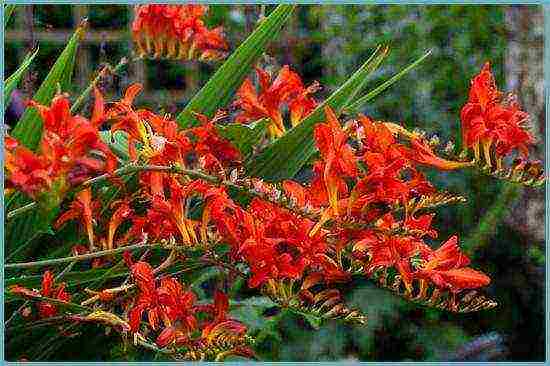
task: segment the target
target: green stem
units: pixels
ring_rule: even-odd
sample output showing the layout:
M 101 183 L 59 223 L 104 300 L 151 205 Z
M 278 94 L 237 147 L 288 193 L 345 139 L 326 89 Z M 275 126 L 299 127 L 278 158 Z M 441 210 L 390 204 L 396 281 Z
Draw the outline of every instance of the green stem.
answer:
M 520 192 L 519 187 L 512 183 L 505 183 L 499 194 L 495 203 L 488 209 L 475 230 L 468 237 L 464 242 L 463 247 L 466 254 L 470 256 L 477 250 L 486 246 L 496 227 L 499 222 L 504 216 L 512 203 L 518 196 Z
M 15 317 L 23 311 L 23 309 L 29 305 L 30 301 L 31 300 L 26 300 L 5 322 L 4 326 L 7 327 Z M 76 263 L 77 262 L 73 261 L 67 265 L 55 278 L 54 281 L 59 281 L 66 273 L 72 269 L 72 268 Z
M 37 202 L 32 202 L 28 204 L 13 210 L 7 213 L 6 218 L 6 220 L 9 220 L 13 218 L 26 212 L 31 210 L 37 206 Z
M 33 262 L 15 263 L 6 264 L 4 267 L 6 269 L 18 269 L 25 268 L 40 267 L 52 265 L 61 263 L 82 261 L 90 259 L 119 253 L 130 250 L 136 250 L 146 248 L 160 247 L 160 244 L 135 244 L 137 245 L 126 246 L 110 250 L 106 250 L 74 256 L 45 260 Z
M 31 301 L 42 302 L 47 302 L 58 306 L 77 310 L 82 311 L 90 312 L 94 310 L 91 308 L 74 303 L 70 302 L 63 301 L 55 298 L 46 297 L 44 296 L 38 295 L 35 297 L 24 297 Z
M 116 74 L 121 68 L 128 64 L 128 59 L 124 56 L 114 68 L 112 68 L 109 66 L 105 66 L 82 93 L 73 104 L 70 111 L 73 114 L 78 111 L 84 102 L 84 100 L 88 97 L 92 90 L 103 77 L 104 77 L 108 70 L 110 70 L 112 74 Z

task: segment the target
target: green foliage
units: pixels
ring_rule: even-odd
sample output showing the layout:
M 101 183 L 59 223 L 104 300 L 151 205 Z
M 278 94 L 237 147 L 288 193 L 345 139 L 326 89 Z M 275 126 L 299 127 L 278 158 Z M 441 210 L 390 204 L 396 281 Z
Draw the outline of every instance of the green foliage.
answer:
M 15 5 L 13 4 L 9 4 L 11 5 L 5 5 L 4 10 L 4 29 L 6 29 L 8 25 L 15 10 Z
M 78 47 L 78 43 L 84 32 L 85 25 L 81 25 L 75 32 L 50 71 L 48 75 L 34 95 L 32 100 L 42 104 L 49 104 L 59 87 L 62 91 L 68 89 L 71 81 L 72 73 L 76 59 L 76 52 Z M 36 109 L 34 108 L 27 108 L 25 112 L 15 127 L 12 134 L 19 142 L 33 150 L 36 149 L 42 133 L 42 122 Z
M 238 124 L 231 124 L 218 126 L 218 130 L 221 135 L 231 141 L 239 150 L 242 154 L 244 159 L 248 158 L 253 152 L 255 146 L 257 146 L 265 135 L 268 122 L 267 120 L 263 119 L 248 125 Z
M 431 49 L 418 59 L 405 68 L 401 71 L 377 87 L 355 101 L 344 110 L 349 113 L 357 112 L 356 111 L 365 107 L 367 102 L 374 98 L 393 84 L 399 80 L 403 77 L 423 61 L 431 54 Z
M 30 53 L 28 54 L 20 65 L 18 69 L 9 77 L 4 81 L 4 109 L 6 109 L 9 104 L 13 90 L 15 89 L 21 80 L 22 77 L 25 73 L 33 61 L 35 57 L 38 53 L 39 49 L 37 48 L 32 54 Z

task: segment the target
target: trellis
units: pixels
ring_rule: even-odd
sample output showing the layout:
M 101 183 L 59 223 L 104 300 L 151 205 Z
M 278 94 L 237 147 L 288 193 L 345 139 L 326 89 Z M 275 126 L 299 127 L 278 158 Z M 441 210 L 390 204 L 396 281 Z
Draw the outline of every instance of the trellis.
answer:
M 132 6 L 120 7 L 130 13 L 129 21 L 121 29 L 95 29 L 89 26 L 77 55 L 78 59 L 74 73 L 73 81 L 77 91 L 86 87 L 97 72 L 100 65 L 93 61 L 93 46 L 101 47 L 107 45 L 121 46 L 125 44 L 131 50 L 133 46 L 130 35 L 130 30 L 133 14 Z M 29 30 L 25 23 L 26 12 L 33 11 L 29 6 L 20 6 L 15 13 L 15 27 L 11 27 L 5 31 L 5 44 L 18 42 L 29 46 L 27 47 L 18 47 L 14 55 L 8 55 L 15 58 L 19 63 L 35 42 L 39 44 L 43 42 L 58 44 L 60 52 L 66 42 L 74 32 L 74 28 L 50 29 L 40 28 Z M 198 67 L 197 62 L 190 62 L 186 65 L 184 78 L 186 89 L 155 89 L 150 85 L 147 73 L 151 71 L 148 67 L 146 60 L 137 60 L 129 64 L 128 75 L 130 80 L 141 82 L 144 86 L 144 99 L 148 101 L 158 100 L 161 95 L 170 95 L 173 99 L 178 101 L 187 100 L 192 92 L 197 89 L 198 81 L 197 75 Z M 84 5 L 71 6 L 71 16 L 74 25 L 79 24 L 81 20 L 89 16 L 89 5 Z

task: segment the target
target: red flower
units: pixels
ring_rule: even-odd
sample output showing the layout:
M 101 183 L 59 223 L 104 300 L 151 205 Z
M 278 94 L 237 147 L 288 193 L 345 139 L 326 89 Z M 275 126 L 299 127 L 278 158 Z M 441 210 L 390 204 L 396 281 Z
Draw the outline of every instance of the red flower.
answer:
M 422 249 L 424 248 L 424 244 L 419 239 L 411 237 L 405 237 L 368 234 L 365 237 L 354 245 L 354 251 L 361 253 L 368 251 L 372 257 L 367 264 L 366 272 L 370 273 L 378 268 L 382 268 L 395 267 L 399 272 L 408 290 L 412 290 L 412 285 L 413 271 L 409 260 Z
M 309 96 L 318 90 L 318 84 L 314 83 L 310 87 L 305 88 L 299 75 L 290 70 L 289 66 L 285 65 L 279 72 L 278 76 L 272 82 L 269 74 L 260 68 L 256 68 L 260 88 L 259 92 L 257 92 L 250 79 L 246 79 L 237 93 L 237 99 L 234 104 L 243 111 L 237 116 L 236 121 L 242 123 L 246 123 L 265 118 L 271 119 L 268 128 L 271 136 L 279 137 L 283 135 L 285 131 L 281 108 L 284 103 L 288 104 L 291 114 L 291 122 L 294 127 L 317 106 L 317 103 Z
M 41 152 L 50 162 L 52 175 L 68 174 L 69 182 L 75 185 L 87 179 L 92 173 L 101 172 L 112 172 L 117 164 L 115 156 L 101 139 L 98 130 L 99 124 L 102 120 L 102 99 L 100 94 L 96 91 L 96 100 L 93 113 L 94 123 L 81 116 L 71 116 L 69 101 L 65 95 L 58 95 L 53 99 L 50 107 L 43 106 L 34 102 L 30 103 L 38 109 L 44 122 L 44 130 L 41 145 Z M 93 150 L 103 153 L 105 159 L 101 160 L 87 155 Z
M 471 165 L 469 162 L 462 162 L 446 160 L 436 155 L 424 140 L 419 137 L 413 136 L 410 140 L 411 147 L 400 146 L 400 150 L 405 158 L 418 164 L 426 165 L 434 167 L 440 170 L 453 170 L 462 168 Z
M 481 272 L 465 267 L 471 262 L 460 250 L 458 246 L 458 236 L 453 236 L 444 243 L 441 247 L 434 251 L 425 252 L 426 262 L 422 268 L 414 274 L 416 277 L 430 280 L 439 287 L 444 288 L 448 288 L 453 292 L 457 292 L 466 289 L 473 289 L 488 285 L 490 282 L 490 278 Z
M 69 101 L 65 95 L 56 95 L 53 99 L 50 107 L 40 105 L 35 102 L 29 104 L 37 108 L 42 118 L 44 126 L 39 153 L 34 153 L 18 144 L 12 138 L 8 138 L 6 146 L 6 167 L 9 184 L 23 191 L 33 198 L 38 199 L 41 193 L 54 189 L 55 201 L 60 201 L 70 185 L 77 185 L 97 173 L 112 172 L 117 164 L 116 157 L 100 139 L 98 128 L 104 119 L 103 110 L 103 100 L 100 93 L 96 91 L 96 100 L 92 114 L 92 121 L 80 116 L 71 116 Z
M 473 78 L 468 101 L 461 111 L 462 130 L 464 146 L 468 148 L 473 148 L 476 160 L 480 158 L 480 143 L 483 148 L 484 157 L 488 166 L 492 166 L 491 159 L 491 145 L 496 144 L 497 162 L 500 166 L 500 158 L 510 153 L 515 148 L 525 156 L 528 154 L 527 147 L 535 142 L 533 137 L 525 128 L 525 124 L 528 118 L 528 114 L 520 110 L 518 104 L 514 99 L 508 100 L 502 100 L 502 93 L 498 91 L 495 81 L 490 69 L 490 65 L 487 61 L 480 73 Z
M 203 5 L 138 5 L 135 9 L 135 17 L 132 27 L 133 37 L 141 56 L 149 55 L 155 58 L 168 57 L 166 58 L 187 59 L 198 58 L 202 60 L 213 60 L 225 57 L 228 46 L 223 36 L 221 27 L 210 30 L 206 27 L 202 19 L 207 11 L 207 6 Z
M 40 291 L 30 290 L 24 287 L 17 285 L 12 286 L 9 290 L 13 293 L 27 297 L 35 298 L 46 297 L 55 299 L 66 302 L 69 302 L 71 298 L 70 294 L 65 289 L 65 283 L 61 283 L 55 287 L 54 282 L 54 276 L 50 271 L 46 271 L 43 276 L 42 281 L 42 287 Z M 46 301 L 42 301 L 37 304 L 40 318 L 54 317 L 58 312 L 57 306 Z
M 160 195 L 153 195 L 151 202 L 151 207 L 148 211 L 146 220 L 140 222 L 134 218 L 134 225 L 145 232 L 152 234 L 153 237 L 165 238 L 179 234 L 185 244 L 190 245 L 198 243 L 196 229 L 198 222 L 192 220 L 187 217 L 187 199 L 193 195 L 203 195 L 207 190 L 209 186 L 200 180 L 192 181 L 182 186 L 176 179 L 172 179 L 169 184 L 169 198 L 167 199 Z M 136 230 L 136 227 L 131 230 Z
M 186 165 L 186 156 L 192 149 L 192 145 L 184 131 L 179 131 L 179 127 L 175 121 L 169 119 L 165 116 L 159 116 L 148 110 L 139 110 L 135 111 L 132 105 L 135 98 L 142 89 L 142 85 L 138 83 L 134 83 L 127 88 L 123 99 L 113 104 L 113 106 L 107 113 L 108 118 L 112 121 L 111 133 L 121 130 L 128 134 L 128 152 L 131 159 L 136 161 L 138 153 L 136 143 L 140 142 L 140 149 L 139 153 L 153 164 L 167 165 L 174 164 Z
M 329 203 L 332 210 L 332 215 L 339 216 L 338 204 L 338 200 L 342 193 L 347 193 L 347 185 L 343 178 L 353 178 L 357 177 L 357 159 L 352 149 L 347 143 L 348 136 L 343 130 L 336 116 L 330 107 L 325 108 L 326 123 L 322 124 L 316 124 L 314 132 L 314 137 L 316 145 L 320 152 L 322 162 L 318 169 L 322 167 L 322 179 L 326 190 Z M 312 184 L 312 187 L 315 183 L 315 178 Z M 321 178 L 318 174 L 317 179 Z
M 311 96 L 313 94 L 317 92 L 320 88 L 319 82 L 315 82 L 309 86 L 302 91 L 289 103 L 289 107 L 291 123 L 293 127 L 297 125 L 306 117 L 316 108 L 318 104 Z
M 166 310 L 167 321 L 165 321 L 165 326 L 174 328 L 172 330 L 164 331 L 158 336 L 157 343 L 160 347 L 173 341 L 179 341 L 188 339 L 197 326 L 197 321 L 195 317 L 195 312 L 193 308 L 196 297 L 191 291 L 186 291 L 180 283 L 174 278 L 168 277 L 162 279 L 158 291 L 159 298 Z
M 100 202 L 96 201 L 92 201 L 92 193 L 91 188 L 87 188 L 77 193 L 77 194 L 69 209 L 58 218 L 54 225 L 54 228 L 58 228 L 69 220 L 80 219 L 82 224 L 86 229 L 90 246 L 90 250 L 92 250 L 94 246 L 93 218 L 94 214 L 100 207 Z
M 123 221 L 129 218 L 134 213 L 130 206 L 128 201 L 124 200 L 115 203 L 114 205 L 116 208 L 111 217 L 108 228 L 107 250 L 113 249 L 114 245 L 113 245 L 115 233 L 117 229 Z
M 359 120 L 360 124 L 356 130 L 357 136 L 360 142 L 358 152 L 361 161 L 367 169 L 366 174 L 360 177 L 352 190 L 348 204 L 348 213 L 355 214 L 361 212 L 367 217 L 372 217 L 370 207 L 379 204 L 393 205 L 399 203 L 404 205 L 410 198 L 433 192 L 433 188 L 423 175 L 416 170 L 415 162 L 420 161 L 427 164 L 439 164 L 446 161 L 439 160 L 424 144 L 415 140 L 417 151 L 398 143 L 393 133 L 403 132 L 411 135 L 401 127 L 393 124 L 376 122 L 365 116 L 360 116 Z
M 52 178 L 50 172 L 50 165 L 48 161 L 45 157 L 34 153 L 25 147 L 18 145 L 16 140 L 6 135 L 5 144 L 5 168 L 7 172 L 6 183 L 7 188 L 15 188 L 20 190 L 35 200 L 40 193 L 50 189 L 52 182 Z
M 216 128 L 215 122 L 226 115 L 222 112 L 218 112 L 211 121 L 205 116 L 196 113 L 197 119 L 201 122 L 201 126 L 190 129 L 191 134 L 198 138 L 194 145 L 194 149 L 201 161 L 203 168 L 209 171 L 223 171 L 223 167 L 241 161 L 241 155 L 238 149 L 228 140 L 222 137 L 218 132 Z
M 249 285 L 256 288 L 269 280 L 290 279 L 298 279 L 302 277 L 307 268 L 320 264 L 319 259 L 327 250 L 327 244 L 321 234 L 309 235 L 314 224 L 312 221 L 300 218 L 274 205 L 255 198 L 250 205 L 249 212 L 254 219 L 254 227 L 250 234 L 239 247 L 239 253 L 247 262 L 251 269 L 252 276 L 249 280 Z
M 153 270 L 149 264 L 145 262 L 137 262 L 131 266 L 132 275 L 139 290 L 139 295 L 128 315 L 130 327 L 133 332 L 137 332 L 140 324 L 143 313 L 147 311 L 148 321 L 152 329 L 156 331 L 160 317 L 165 316 L 165 312 L 164 307 L 160 304 L 153 273 Z

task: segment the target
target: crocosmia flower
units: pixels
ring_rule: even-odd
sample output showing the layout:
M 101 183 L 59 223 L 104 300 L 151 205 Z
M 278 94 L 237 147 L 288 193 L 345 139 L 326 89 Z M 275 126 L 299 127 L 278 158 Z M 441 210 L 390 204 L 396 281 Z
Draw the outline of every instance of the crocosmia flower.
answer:
M 519 151 L 524 157 L 528 155 L 528 146 L 534 143 L 534 137 L 526 130 L 526 123 L 528 119 L 528 114 L 521 110 L 514 97 L 503 98 L 501 93 L 497 88 L 494 77 L 491 72 L 488 61 L 479 74 L 472 79 L 470 92 L 468 101 L 461 111 L 463 143 L 466 148 L 472 148 L 476 159 L 480 158 L 482 148 L 486 164 L 491 167 L 491 149 L 494 145 L 497 159 L 497 165 L 500 165 L 500 159 L 514 150 Z
M 137 46 L 138 52 L 142 57 L 146 55 L 156 58 L 188 59 L 198 59 L 204 61 L 222 59 L 226 54 L 228 45 L 223 35 L 222 27 L 208 29 L 203 20 L 208 8 L 204 5 L 169 5 L 154 4 L 150 5 L 138 5 L 135 9 L 135 17 L 132 27 L 133 38 Z
M 283 118 L 283 106 L 286 104 L 290 113 L 290 117 L 292 126 L 299 124 L 305 117 L 317 107 L 317 102 L 310 96 L 319 89 L 319 85 L 315 82 L 308 87 L 305 87 L 299 75 L 290 69 L 286 64 L 279 72 L 275 79 L 272 80 L 271 76 L 264 70 L 260 68 L 256 68 L 259 86 L 258 92 L 249 78 L 245 80 L 237 93 L 237 98 L 235 102 L 235 106 L 242 110 L 237 117 L 236 121 L 242 123 L 246 123 L 265 118 L 269 119 L 270 123 L 268 127 L 271 136 L 278 137 L 283 136 L 285 129 Z

